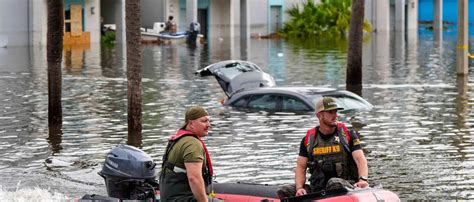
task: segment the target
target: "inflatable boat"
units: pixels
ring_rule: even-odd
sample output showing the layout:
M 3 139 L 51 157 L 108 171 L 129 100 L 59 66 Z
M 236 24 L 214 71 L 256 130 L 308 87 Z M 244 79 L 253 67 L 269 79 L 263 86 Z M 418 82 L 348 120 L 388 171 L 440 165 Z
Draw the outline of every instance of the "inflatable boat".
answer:
M 153 202 L 160 201 L 160 195 L 158 183 L 155 178 L 156 177 L 155 166 L 150 156 L 144 152 L 134 147 L 126 145 L 120 145 L 110 151 L 107 157 L 102 169 L 99 173 L 105 181 L 108 196 L 92 195 L 85 195 L 78 201 L 115 201 L 117 202 L 131 200 L 148 201 Z M 286 202 L 301 201 L 311 201 L 334 202 L 348 201 L 352 202 L 361 201 L 365 202 L 400 201 L 397 195 L 390 191 L 379 188 L 351 189 L 347 188 L 341 188 L 332 190 L 313 193 L 304 196 L 292 197 L 280 199 L 276 193 L 280 186 L 246 183 L 239 182 L 233 183 L 222 183 L 214 182 L 212 187 L 215 194 L 214 198 L 222 200 L 226 202 L 241 202 L 288 201 Z
M 240 202 L 244 201 L 249 202 L 279 201 L 286 202 L 309 201 L 332 202 L 353 202 L 357 201 L 366 202 L 384 202 L 382 201 L 390 202 L 401 201 L 395 193 L 383 189 L 373 188 L 359 189 L 355 190 L 347 188 L 343 188 L 329 191 L 325 191 L 313 193 L 303 196 L 280 199 L 276 193 L 280 186 L 272 185 L 267 185 L 236 182 L 238 183 L 216 183 L 213 185 L 216 199 L 223 200 L 226 202 Z M 159 198 L 159 189 L 156 193 Z

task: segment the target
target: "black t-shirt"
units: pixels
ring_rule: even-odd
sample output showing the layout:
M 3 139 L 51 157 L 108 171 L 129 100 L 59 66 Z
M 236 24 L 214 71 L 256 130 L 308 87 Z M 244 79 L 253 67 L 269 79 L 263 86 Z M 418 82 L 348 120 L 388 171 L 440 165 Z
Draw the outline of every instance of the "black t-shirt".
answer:
M 351 152 L 361 149 L 362 149 L 359 138 L 357 132 L 353 131 L 349 131 L 350 140 L 349 143 L 349 148 Z M 303 137 L 302 142 L 301 140 L 300 147 L 299 156 L 308 157 L 308 152 L 306 147 L 304 143 L 305 137 Z M 332 138 L 335 134 L 336 136 L 337 129 L 334 133 L 327 135 L 325 135 L 319 131 L 319 127 L 317 127 L 317 135 L 320 135 L 322 139 L 326 140 Z

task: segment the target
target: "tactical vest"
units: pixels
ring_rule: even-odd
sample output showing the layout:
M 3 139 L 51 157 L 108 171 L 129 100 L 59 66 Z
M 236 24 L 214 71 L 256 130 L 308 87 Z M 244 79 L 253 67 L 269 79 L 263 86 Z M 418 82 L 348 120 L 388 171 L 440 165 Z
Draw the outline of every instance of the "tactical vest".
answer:
M 168 156 L 175 143 L 179 141 L 183 137 L 188 136 L 192 136 L 200 140 L 205 150 L 206 154 L 206 163 L 203 167 L 202 171 L 206 189 L 212 182 L 212 167 L 209 155 L 207 150 L 201 140 L 195 135 L 188 131 L 180 130 L 177 135 L 171 137 L 168 143 L 163 159 L 162 167 L 159 180 L 160 182 L 160 198 L 164 201 L 170 200 L 177 201 L 195 201 L 192 191 L 189 184 L 185 168 L 180 167 L 168 161 Z
M 311 175 L 309 180 L 311 185 L 312 191 L 319 191 L 325 188 L 328 180 L 331 178 L 336 177 L 355 182 L 358 178 L 358 174 L 357 167 L 352 157 L 352 153 L 349 148 L 350 135 L 344 124 L 338 123 L 336 132 L 337 133 L 327 140 L 323 138 L 317 133 L 319 126 L 308 130 L 304 143 L 308 152 L 308 171 Z

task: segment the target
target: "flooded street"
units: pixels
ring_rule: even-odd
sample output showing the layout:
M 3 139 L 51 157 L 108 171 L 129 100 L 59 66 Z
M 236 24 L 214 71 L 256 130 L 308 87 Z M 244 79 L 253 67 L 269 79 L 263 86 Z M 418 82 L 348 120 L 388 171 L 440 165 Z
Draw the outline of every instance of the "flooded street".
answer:
M 324 86 L 345 89 L 346 59 L 345 42 L 292 42 L 252 39 L 247 52 L 242 51 L 237 39 L 213 39 L 198 48 L 190 48 L 185 45 L 143 46 L 143 149 L 160 165 L 168 137 L 182 124 L 185 107 L 192 105 L 203 105 L 210 111 L 213 128 L 206 140 L 212 158 L 218 182 L 248 182 L 272 184 L 292 183 L 299 144 L 307 129 L 315 126 L 316 118 L 311 114 L 247 112 L 223 106 L 218 102 L 225 95 L 213 77 L 198 78 L 193 71 L 222 60 L 243 59 L 254 62 L 275 78 L 277 85 Z M 456 36 L 446 35 L 442 42 L 436 42 L 430 33 L 421 33 L 417 36 L 374 36 L 365 42 L 363 56 L 363 83 L 362 96 L 376 107 L 371 111 L 359 114 L 367 125 L 361 129 L 362 140 L 368 160 L 370 183 L 379 184 L 396 193 L 404 200 L 432 200 L 474 199 L 474 147 L 473 80 L 472 71 L 467 78 L 456 76 Z M 16 47 L 0 48 L 0 171 L 0 187 L 6 190 L 29 187 L 57 192 L 72 198 L 78 198 L 87 193 L 106 194 L 104 181 L 97 173 L 101 168 L 106 153 L 117 144 L 125 144 L 127 140 L 127 89 L 125 52 L 121 47 L 101 49 L 100 44 L 64 50 L 62 103 L 63 107 L 63 135 L 55 135 L 48 132 L 46 47 Z

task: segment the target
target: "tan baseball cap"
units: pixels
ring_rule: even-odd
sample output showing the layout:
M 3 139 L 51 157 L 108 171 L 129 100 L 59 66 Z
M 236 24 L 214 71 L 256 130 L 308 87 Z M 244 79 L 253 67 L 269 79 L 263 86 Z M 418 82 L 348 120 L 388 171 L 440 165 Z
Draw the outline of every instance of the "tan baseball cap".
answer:
M 209 116 L 208 112 L 202 107 L 200 106 L 194 106 L 189 108 L 188 108 L 185 114 L 185 121 L 181 129 L 185 129 L 188 122 L 192 120 L 196 120 L 197 119 L 205 116 Z
M 322 97 L 316 104 L 316 113 L 318 113 L 322 111 L 326 111 L 335 109 L 339 110 L 343 110 L 343 108 L 338 106 L 337 103 L 334 98 L 330 97 Z

